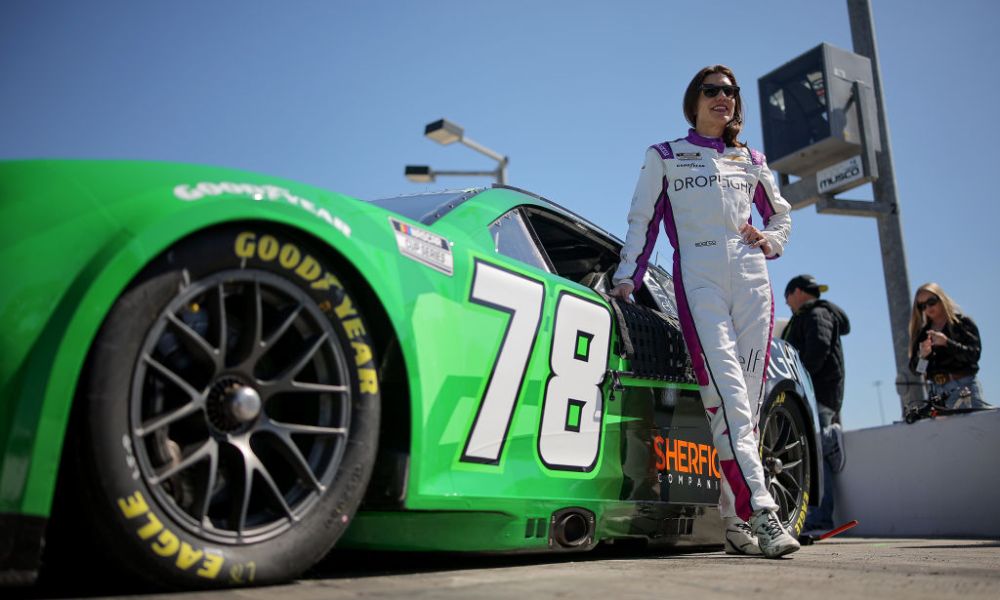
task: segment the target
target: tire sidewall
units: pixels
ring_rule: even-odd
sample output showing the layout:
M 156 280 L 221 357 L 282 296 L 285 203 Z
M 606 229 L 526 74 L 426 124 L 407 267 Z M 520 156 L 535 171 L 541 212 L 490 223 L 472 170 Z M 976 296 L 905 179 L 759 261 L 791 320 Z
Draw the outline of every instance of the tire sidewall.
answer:
M 811 462 L 813 450 L 813 442 L 810 438 L 804 415 L 797 396 L 793 392 L 786 390 L 774 390 L 763 405 L 761 414 L 763 422 L 766 426 L 773 411 L 779 407 L 785 408 L 794 420 L 800 434 L 800 439 L 803 449 L 803 461 L 804 469 L 803 494 L 798 506 L 793 514 L 781 520 L 789 526 L 790 534 L 797 538 L 803 529 L 808 510 L 809 498 L 809 489 L 811 474 Z
M 379 395 L 371 382 L 377 359 L 359 304 L 339 277 L 333 261 L 313 243 L 271 225 L 251 225 L 214 229 L 181 241 L 151 264 L 118 300 L 105 321 L 91 351 L 85 388 L 88 407 L 80 452 L 83 500 L 95 514 L 94 524 L 118 562 L 133 569 L 140 578 L 168 587 L 211 587 L 279 582 L 293 577 L 321 558 L 345 531 L 363 496 L 374 463 L 379 425 Z M 217 272 L 234 269 L 258 269 L 292 281 L 311 298 L 332 323 L 347 361 L 352 393 L 350 432 L 336 477 L 302 518 L 274 537 L 256 543 L 226 544 L 197 537 L 165 511 L 141 474 L 131 441 L 130 398 L 140 353 L 147 334 L 185 285 Z M 355 365 L 353 343 L 366 344 L 372 353 L 364 365 Z M 348 333 L 343 322 L 361 318 L 361 332 L 355 322 Z

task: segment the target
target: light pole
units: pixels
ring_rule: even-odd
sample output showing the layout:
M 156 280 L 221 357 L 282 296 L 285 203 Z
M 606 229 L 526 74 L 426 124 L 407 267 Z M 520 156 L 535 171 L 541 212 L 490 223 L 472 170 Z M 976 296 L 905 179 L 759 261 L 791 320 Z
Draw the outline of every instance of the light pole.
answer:
M 896 386 L 902 415 L 912 405 L 925 399 L 923 381 L 909 370 L 908 324 L 912 306 L 892 156 L 870 0 L 846 0 L 854 51 L 847 52 L 824 43 L 759 79 L 762 113 L 766 124 L 765 147 L 774 146 L 770 166 L 781 173 L 782 194 L 794 209 L 816 203 L 817 213 L 873 217 L 877 224 L 896 371 Z M 842 199 L 836 194 L 872 181 L 873 201 Z M 788 175 L 798 175 L 800 180 L 791 183 Z
M 506 171 L 509 159 L 465 136 L 464 129 L 460 126 L 445 119 L 441 119 L 425 126 L 425 136 L 444 145 L 459 142 L 468 147 L 497 161 L 497 168 L 492 171 L 437 170 L 425 165 L 406 165 L 404 172 L 405 176 L 411 181 L 419 183 L 433 182 L 437 176 L 489 176 L 494 177 L 499 185 L 506 185 Z
M 876 390 L 879 409 L 880 415 L 880 422 L 883 426 L 886 424 L 882 402 L 881 390 L 882 380 L 877 380 L 873 382 L 873 384 Z
M 874 205 L 880 244 L 897 372 L 896 385 L 903 415 L 911 404 L 922 401 L 925 397 L 922 380 L 909 371 L 909 349 L 908 327 L 911 308 L 910 291 L 897 194 L 888 123 L 886 117 L 873 17 L 869 0 L 847 0 L 852 39 L 855 52 L 871 60 L 875 98 L 877 105 L 877 122 L 883 151 L 875 153 L 879 178 L 873 182 Z

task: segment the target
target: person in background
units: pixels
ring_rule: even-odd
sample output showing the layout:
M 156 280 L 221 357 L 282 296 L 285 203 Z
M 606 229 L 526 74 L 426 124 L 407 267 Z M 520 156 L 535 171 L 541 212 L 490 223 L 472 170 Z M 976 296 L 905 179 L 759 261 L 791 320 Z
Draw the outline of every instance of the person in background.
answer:
M 915 295 L 909 328 L 911 346 L 910 351 L 910 370 L 925 377 L 929 395 L 933 397 L 938 396 L 947 408 L 985 408 L 991 406 L 985 402 L 977 377 L 981 347 L 979 330 L 971 318 L 959 312 L 959 308 L 938 284 L 931 282 L 918 287 Z
M 685 137 L 648 147 L 628 214 L 628 230 L 614 282 L 613 296 L 625 300 L 640 286 L 662 222 L 674 251 L 673 271 L 680 323 L 723 472 L 720 493 L 720 512 L 725 521 L 725 551 L 730 554 L 759 555 L 774 558 L 799 550 L 799 543 L 785 529 L 777 515 L 778 506 L 768 491 L 759 451 L 758 422 L 767 360 L 751 369 L 744 369 L 738 357 L 769 351 L 773 314 L 773 299 L 765 260 L 781 255 L 791 229 L 790 206 L 781 196 L 776 182 L 762 155 L 737 140 L 743 124 L 742 102 L 735 75 L 727 66 L 715 65 L 701 69 L 686 87 L 682 107 L 691 128 Z M 755 206 L 763 221 L 761 230 L 749 223 L 751 208 Z
M 844 395 L 845 365 L 840 336 L 850 333 L 850 324 L 847 315 L 839 306 L 820 297 L 829 287 L 819 284 L 812 275 L 804 274 L 791 279 L 785 288 L 785 299 L 793 314 L 781 337 L 797 349 L 803 364 L 810 375 L 814 387 L 820 424 L 824 458 L 823 472 L 824 480 L 823 495 L 819 506 L 809 510 L 803 530 L 827 530 L 833 528 L 834 492 L 833 474 L 843 469 L 845 461 L 840 415 Z

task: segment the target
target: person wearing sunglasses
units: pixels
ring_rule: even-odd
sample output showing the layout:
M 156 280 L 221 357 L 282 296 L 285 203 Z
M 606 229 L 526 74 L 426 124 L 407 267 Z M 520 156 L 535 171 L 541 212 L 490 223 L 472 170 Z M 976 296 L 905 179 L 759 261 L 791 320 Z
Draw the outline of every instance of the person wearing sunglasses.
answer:
M 689 83 L 683 98 L 683 113 L 692 127 L 685 137 L 648 147 L 628 214 L 628 229 L 611 295 L 626 301 L 640 287 L 661 223 L 674 250 L 673 271 L 679 319 L 719 457 L 723 476 L 720 487 L 720 512 L 726 522 L 725 547 L 727 554 L 762 554 L 772 559 L 799 550 L 799 544 L 783 527 L 775 512 L 779 508 L 767 489 L 759 452 L 758 421 L 768 360 L 750 361 L 751 356 L 768 354 L 773 321 L 773 298 L 765 260 L 781 255 L 791 228 L 790 205 L 783 199 L 762 155 L 737 139 L 743 124 L 743 105 L 735 74 L 723 64 L 702 68 Z M 761 216 L 761 229 L 750 223 L 752 206 Z
M 919 287 L 915 295 L 909 328 L 911 344 L 910 357 L 910 370 L 924 375 L 929 395 L 940 397 L 947 408 L 986 408 L 991 406 L 984 401 L 977 377 L 981 347 L 979 330 L 971 318 L 959 312 L 959 308 L 937 283 L 927 283 Z

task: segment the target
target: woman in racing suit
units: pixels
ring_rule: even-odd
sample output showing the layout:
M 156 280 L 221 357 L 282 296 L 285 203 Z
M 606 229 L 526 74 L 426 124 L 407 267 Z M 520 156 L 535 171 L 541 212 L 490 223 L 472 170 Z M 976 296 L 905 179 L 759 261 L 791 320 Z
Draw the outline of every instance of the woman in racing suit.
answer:
M 684 115 L 692 126 L 686 137 L 653 145 L 647 151 L 628 215 L 628 230 L 612 294 L 625 300 L 640 285 L 662 221 L 673 250 L 673 274 L 681 327 L 700 389 L 723 474 L 720 490 L 720 512 L 726 523 L 725 552 L 733 554 L 762 554 L 773 558 L 799 550 L 799 543 L 783 528 L 774 511 L 779 508 L 767 490 L 758 447 L 757 427 L 768 360 L 752 360 L 754 356 L 768 355 L 773 321 L 773 300 L 765 259 L 780 256 L 790 232 L 789 204 L 782 198 L 762 155 L 737 140 L 743 121 L 743 108 L 735 76 L 728 67 L 717 65 L 704 68 L 689 83 L 683 101 Z M 763 221 L 762 230 L 750 224 L 751 205 L 755 205 Z

